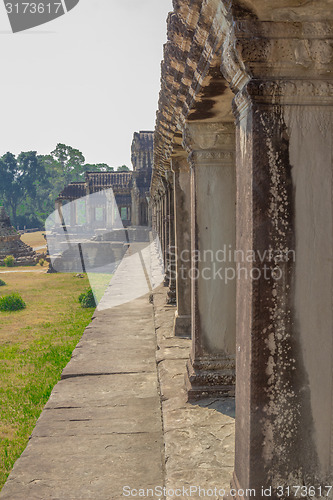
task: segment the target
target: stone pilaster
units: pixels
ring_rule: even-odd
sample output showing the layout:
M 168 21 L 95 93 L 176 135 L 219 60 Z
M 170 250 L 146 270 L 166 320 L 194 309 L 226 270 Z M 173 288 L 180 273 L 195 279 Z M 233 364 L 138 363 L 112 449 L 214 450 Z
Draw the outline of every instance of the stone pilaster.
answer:
M 168 271 L 169 265 L 169 231 L 170 217 L 169 219 L 170 209 L 169 204 L 170 204 L 168 188 L 167 182 L 165 180 L 165 189 L 163 195 L 163 203 L 162 201 L 163 207 L 163 253 L 166 273 L 165 271 L 164 287 L 169 287 L 170 279 Z
M 175 225 L 175 243 L 176 265 L 176 291 L 177 309 L 175 314 L 174 331 L 175 336 L 184 337 L 191 337 L 191 281 L 190 277 L 191 273 L 191 220 L 190 222 L 191 203 L 190 168 L 186 157 L 178 157 L 172 157 L 172 170 L 174 173 L 174 203 Z
M 113 194 L 111 190 L 107 190 L 105 194 L 106 198 L 106 228 L 108 229 L 112 229 L 114 225 L 114 198 Z
M 230 123 L 193 123 L 186 126 L 184 144 L 189 152 L 189 160 L 191 168 L 191 238 L 192 322 L 192 350 L 187 369 L 186 381 L 189 399 L 210 395 L 229 395 L 234 393 L 235 373 L 235 352 L 236 282 L 234 274 L 234 261 L 227 256 L 235 249 L 235 152 L 235 138 L 234 125 Z
M 169 290 L 167 296 L 167 303 L 170 305 L 176 305 L 176 271 L 175 248 L 175 234 L 174 211 L 174 194 L 173 177 L 171 173 L 168 175 L 170 176 L 168 190 L 168 253 L 168 267 L 167 271 L 169 275 Z
M 60 223 L 62 226 L 64 231 L 67 232 L 67 228 L 65 222 L 62 209 L 63 209 L 63 204 L 62 200 L 56 200 L 55 205 L 55 210 L 58 214 L 59 219 Z
M 158 233 L 160 241 L 162 256 L 163 254 L 163 247 L 164 243 L 163 238 L 163 204 L 162 195 L 159 191 L 158 194 Z
M 71 229 L 75 228 L 75 227 L 77 224 L 77 203 L 76 201 L 72 201 L 70 204 L 70 221 Z
M 223 72 L 236 92 L 234 104 L 237 123 L 237 248 L 253 258 L 244 263 L 245 269 L 238 280 L 237 297 L 237 318 L 236 449 L 234 486 L 243 490 L 255 489 L 257 498 L 264 498 L 260 489 L 273 487 L 269 498 L 278 499 L 283 488 L 282 499 L 295 496 L 293 487 L 299 485 L 319 498 L 326 495 L 319 488 L 331 483 L 333 462 L 333 426 L 332 397 L 333 390 L 332 301 L 333 278 L 332 261 L 333 235 L 332 167 L 333 79 L 332 25 L 324 23 L 260 23 L 251 20 L 235 23 L 238 53 L 234 52 L 235 42 L 231 37 L 224 49 Z M 246 63 L 239 64 L 239 57 Z
M 135 185 L 131 191 L 131 199 L 132 203 L 131 208 L 131 221 L 132 225 L 137 226 L 139 225 L 139 190 L 138 190 Z

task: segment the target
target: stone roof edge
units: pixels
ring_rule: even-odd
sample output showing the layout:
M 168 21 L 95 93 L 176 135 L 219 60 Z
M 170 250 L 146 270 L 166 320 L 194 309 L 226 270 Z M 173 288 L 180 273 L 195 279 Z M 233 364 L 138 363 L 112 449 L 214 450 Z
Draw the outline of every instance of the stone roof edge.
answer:
M 160 184 L 160 179 L 170 167 L 170 160 L 175 144 L 175 139 L 186 119 L 202 88 L 209 84 L 209 70 L 220 66 L 223 38 L 222 8 L 220 0 L 213 0 L 209 2 L 202 2 L 202 0 L 173 0 L 174 10 L 168 17 L 168 41 L 164 47 L 164 59 L 161 64 L 161 85 L 154 138 L 154 167 L 152 181 L 152 191 Z

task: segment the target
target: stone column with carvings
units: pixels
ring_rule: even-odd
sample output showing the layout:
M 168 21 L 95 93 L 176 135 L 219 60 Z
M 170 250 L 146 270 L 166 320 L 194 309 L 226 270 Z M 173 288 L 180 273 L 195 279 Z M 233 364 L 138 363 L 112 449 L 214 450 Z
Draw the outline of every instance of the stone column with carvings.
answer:
M 176 271 L 175 248 L 175 235 L 174 212 L 174 195 L 173 176 L 170 171 L 169 174 L 170 178 L 168 184 L 168 247 L 167 251 L 168 255 L 168 270 L 167 270 L 169 277 L 169 290 L 167 296 L 167 304 L 172 305 L 176 305 Z
M 333 240 L 332 162 L 333 112 L 333 25 L 328 23 L 288 23 L 260 22 L 251 20 L 235 23 L 229 32 L 236 31 L 225 41 L 222 70 L 235 92 L 235 112 L 237 124 L 237 247 L 246 255 L 253 255 L 242 264 L 245 269 L 238 280 L 237 313 L 236 451 L 234 485 L 238 489 L 256 489 L 256 497 L 262 498 L 261 488 L 272 488 L 270 498 L 289 498 L 296 495 L 294 487 L 303 486 L 303 492 L 311 490 L 315 497 L 326 496 L 319 488 L 331 483 L 333 466 L 333 342 L 332 338 Z
M 156 232 L 160 241 L 160 201 L 158 195 L 155 196 L 156 212 Z
M 186 126 L 184 144 L 189 153 L 189 161 L 191 168 L 191 238 L 192 322 L 192 350 L 187 369 L 186 381 L 189 399 L 193 399 L 205 395 L 233 395 L 235 379 L 235 350 L 236 284 L 233 259 L 229 259 L 229 249 L 232 254 L 235 247 L 235 202 L 236 196 L 235 173 L 235 132 L 233 123 L 191 123 Z
M 77 224 L 77 201 L 75 200 L 71 202 L 70 203 L 70 224 L 71 230 L 73 230 Z
M 164 189 L 162 202 L 163 208 L 163 255 L 165 266 L 165 270 L 164 287 L 168 287 L 170 282 L 168 270 L 169 266 L 169 225 L 170 221 L 169 217 L 170 213 L 169 206 L 169 194 L 168 185 L 166 181 L 164 183 Z
M 190 169 L 185 152 L 185 156 L 176 156 L 172 158 L 171 168 L 174 173 L 174 205 L 175 239 L 176 269 L 176 293 L 177 309 L 175 314 L 174 331 L 175 336 L 186 337 L 191 337 L 191 281 L 190 277 L 191 273 L 191 227 L 190 223 L 191 203 L 190 174 Z
M 112 229 L 114 224 L 114 199 L 113 194 L 111 190 L 106 190 L 105 197 L 106 195 L 106 228 L 108 229 Z
M 158 196 L 159 196 L 158 200 L 159 198 L 158 204 L 159 202 L 159 236 L 161 247 L 161 251 L 163 256 L 164 239 L 163 222 L 164 213 L 163 212 L 163 201 L 162 194 L 159 190 Z

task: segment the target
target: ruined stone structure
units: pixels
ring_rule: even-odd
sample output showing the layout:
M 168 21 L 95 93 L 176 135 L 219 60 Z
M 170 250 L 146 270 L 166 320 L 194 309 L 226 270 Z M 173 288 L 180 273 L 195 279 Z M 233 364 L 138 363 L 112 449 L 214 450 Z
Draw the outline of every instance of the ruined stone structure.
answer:
M 247 489 L 256 488 L 256 498 L 266 498 L 261 489 L 273 487 L 271 498 L 294 498 L 293 486 L 303 486 L 303 495 L 326 497 L 333 478 L 333 440 L 332 257 L 333 241 L 332 222 L 333 12 L 331 0 L 206 0 L 173 0 L 174 10 L 168 17 L 168 37 L 162 65 L 162 82 L 155 134 L 154 165 L 150 200 L 154 230 L 159 235 L 168 269 L 166 284 L 176 291 L 175 335 L 192 336 L 192 350 L 186 376 L 189 399 L 207 395 L 232 395 L 236 376 L 236 453 L 233 487 L 244 490 L 238 497 L 250 498 Z
M 15 265 L 23 266 L 28 265 L 33 265 L 38 261 L 38 257 L 31 247 L 27 245 L 22 241 L 19 233 L 12 227 L 9 216 L 7 214 L 4 207 L 0 205 L 0 265 L 4 265 L 4 261 L 5 257 L 10 255 L 15 258 Z
M 153 132 L 145 131 L 141 131 L 134 134 L 132 145 L 132 157 L 133 171 L 123 172 L 88 172 L 86 173 L 84 182 L 74 182 L 65 187 L 56 200 L 56 209 L 65 202 L 70 202 L 84 197 L 88 195 L 112 188 L 122 221 L 124 227 L 133 226 L 149 226 L 148 199 L 151 179 L 153 159 Z M 91 206 L 87 208 L 87 216 L 88 224 L 93 223 L 94 227 L 107 228 L 109 222 L 111 225 L 115 207 L 103 207 L 103 212 L 99 214 L 97 211 L 99 207 Z M 75 203 L 71 217 L 71 227 L 73 228 L 79 224 L 78 215 L 75 210 Z

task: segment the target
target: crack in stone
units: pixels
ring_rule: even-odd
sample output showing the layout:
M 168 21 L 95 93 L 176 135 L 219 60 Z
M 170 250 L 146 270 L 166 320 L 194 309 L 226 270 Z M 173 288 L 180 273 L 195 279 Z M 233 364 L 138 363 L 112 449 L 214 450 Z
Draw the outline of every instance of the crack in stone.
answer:
M 82 409 L 82 407 L 68 406 L 62 406 L 62 407 L 46 408 L 43 409 L 50 411 L 53 410 L 59 410 L 76 409 Z
M 72 378 L 91 377 L 118 375 L 129 375 L 142 374 L 144 373 L 149 374 L 154 372 L 146 371 L 138 371 L 136 372 L 106 372 L 92 373 L 72 374 L 65 374 L 61 376 L 61 380 L 67 380 Z
M 87 422 L 92 421 L 92 419 L 69 419 L 69 422 Z

